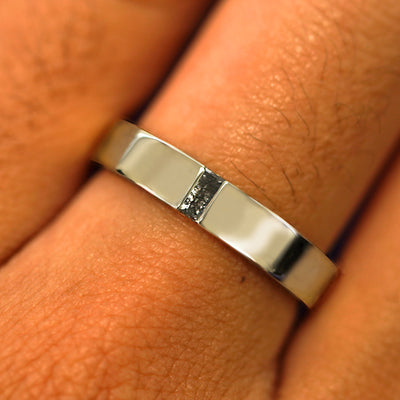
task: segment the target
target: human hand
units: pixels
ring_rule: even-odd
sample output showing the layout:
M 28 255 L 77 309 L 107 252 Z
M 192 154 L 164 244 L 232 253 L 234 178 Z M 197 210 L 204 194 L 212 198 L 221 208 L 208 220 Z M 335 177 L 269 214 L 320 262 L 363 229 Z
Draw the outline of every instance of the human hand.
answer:
M 90 154 L 106 128 L 129 111 L 141 108 L 207 5 L 207 1 L 155 1 L 95 0 L 85 2 L 9 0 L 0 4 L 0 82 L 2 89 L 0 100 L 0 208 L 3 222 L 0 227 L 0 293 L 0 399 L 277 399 L 281 400 L 324 399 L 395 399 L 400 396 L 397 367 L 400 360 L 400 292 L 398 242 L 400 231 L 400 158 L 395 160 L 354 231 L 339 262 L 341 276 L 310 316 L 293 330 L 298 306 L 293 298 L 242 257 L 134 185 L 104 171 L 83 183 Z M 167 82 L 144 113 L 139 125 L 199 160 L 283 217 L 324 250 L 330 248 L 399 140 L 400 2 L 367 0 L 346 1 L 282 0 L 277 2 L 225 0 L 211 14 Z

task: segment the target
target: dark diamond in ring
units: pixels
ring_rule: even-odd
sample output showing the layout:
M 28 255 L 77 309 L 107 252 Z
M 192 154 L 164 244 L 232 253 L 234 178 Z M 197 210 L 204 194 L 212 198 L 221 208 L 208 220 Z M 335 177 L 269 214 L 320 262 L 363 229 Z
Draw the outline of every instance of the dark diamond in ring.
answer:
M 206 168 L 198 178 L 182 202 L 178 209 L 182 213 L 195 221 L 199 221 L 208 205 L 224 181 L 221 177 Z

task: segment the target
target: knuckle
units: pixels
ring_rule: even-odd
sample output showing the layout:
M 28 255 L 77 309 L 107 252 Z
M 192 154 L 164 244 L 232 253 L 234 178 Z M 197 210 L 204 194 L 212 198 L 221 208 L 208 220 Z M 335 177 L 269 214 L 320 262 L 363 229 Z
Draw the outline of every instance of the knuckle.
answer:
M 13 312 L 13 318 L 7 323 L 4 319 L 0 331 L 5 332 L 0 349 L 0 383 L 3 398 L 23 400 L 28 399 L 69 398 L 80 399 L 96 398 L 103 399 L 136 397 L 154 399 L 183 389 L 186 381 L 193 379 L 190 372 L 195 368 L 203 368 L 196 360 L 203 354 L 206 359 L 219 358 L 220 363 L 224 355 L 213 355 L 208 346 L 198 345 L 210 340 L 209 324 L 212 319 L 217 323 L 219 316 L 212 318 L 211 309 L 198 300 L 198 296 L 204 289 L 190 284 L 171 269 L 180 268 L 184 263 L 179 256 L 166 250 L 162 248 L 152 248 L 157 254 L 151 257 L 144 254 L 137 256 L 137 267 L 149 271 L 140 278 L 140 272 L 132 279 L 116 279 L 109 274 L 100 274 L 79 284 L 75 283 L 59 292 L 56 297 L 48 293 L 38 293 L 33 302 L 39 306 L 25 308 L 25 312 L 19 317 L 9 305 L 7 313 Z M 198 321 L 201 325 L 196 327 L 193 318 L 194 309 L 201 316 Z M 168 261 L 161 263 L 157 253 Z M 24 309 L 20 303 L 15 309 Z

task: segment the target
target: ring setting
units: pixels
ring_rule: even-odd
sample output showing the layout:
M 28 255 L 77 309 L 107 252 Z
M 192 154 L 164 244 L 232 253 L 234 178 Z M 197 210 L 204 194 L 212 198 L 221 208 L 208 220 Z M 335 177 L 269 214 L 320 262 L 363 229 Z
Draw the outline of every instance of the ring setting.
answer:
M 310 308 L 315 304 L 339 272 L 333 262 L 320 250 L 305 238 L 292 226 L 280 217 L 233 185 L 188 155 L 169 144 L 127 121 L 120 121 L 111 130 L 99 146 L 93 159 L 106 168 L 130 180 L 183 214 L 250 260 Z

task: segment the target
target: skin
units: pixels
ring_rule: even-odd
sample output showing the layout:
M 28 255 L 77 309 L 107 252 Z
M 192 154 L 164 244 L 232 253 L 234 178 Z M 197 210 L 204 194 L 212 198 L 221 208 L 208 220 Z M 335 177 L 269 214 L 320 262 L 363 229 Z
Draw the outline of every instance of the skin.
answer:
M 358 224 L 338 262 L 344 273 L 309 316 L 296 326 L 297 301 L 248 262 L 189 221 L 137 187 L 108 172 L 100 172 L 87 182 L 83 181 L 91 151 L 112 121 L 140 107 L 156 86 L 206 8 L 207 2 L 95 0 L 80 3 L 42 1 L 39 6 L 26 0 L 16 0 L 0 4 L 0 83 L 4 89 L 0 97 L 0 210 L 4 220 L 0 227 L 0 257 L 4 260 L 0 273 L 0 389 L 4 399 L 315 399 L 393 399 L 400 394 L 396 367 L 399 362 L 399 258 L 396 250 L 400 227 L 400 160 L 394 161 Z M 282 216 L 324 250 L 329 249 L 396 147 L 400 123 L 400 45 L 400 4 L 394 0 L 381 1 L 247 0 L 226 0 L 214 8 L 180 61 L 142 116 L 140 125 L 185 151 Z
M 74 2 L 63 0 L 54 2 L 46 1 L 34 5 L 28 0 L 5 0 L 0 6 L 1 64 L 0 81 L 2 92 L 0 99 L 1 114 L 0 157 L 0 211 L 3 218 L 0 230 L 0 260 L 4 261 L 56 214 L 82 182 L 93 147 L 105 129 L 124 113 L 138 108 L 149 96 L 167 69 L 210 1 L 183 2 L 155 1 L 134 1 L 95 0 Z

